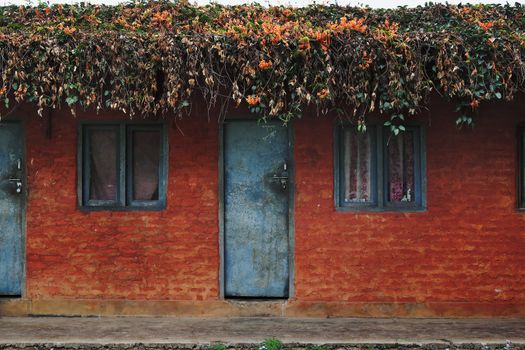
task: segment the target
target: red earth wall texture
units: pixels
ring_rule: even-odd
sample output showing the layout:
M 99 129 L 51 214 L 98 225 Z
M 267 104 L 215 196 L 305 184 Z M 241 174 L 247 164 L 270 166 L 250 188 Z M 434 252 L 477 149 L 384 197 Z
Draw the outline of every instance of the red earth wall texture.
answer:
M 457 301 L 525 303 L 525 213 L 516 210 L 517 127 L 525 117 L 517 103 L 483 106 L 474 130 L 457 128 L 452 107 L 436 102 L 421 118 L 427 130 L 427 211 L 407 213 L 393 212 L 336 212 L 333 198 L 333 139 L 334 119 L 329 117 L 306 117 L 294 123 L 296 176 L 295 201 L 295 299 L 305 301 L 406 302 Z M 219 129 L 216 119 L 197 116 L 178 120 L 176 125 L 169 124 L 169 172 L 167 209 L 159 212 L 82 212 L 77 207 L 77 123 L 88 115 L 80 113 L 76 120 L 65 111 L 54 113 L 50 139 L 46 136 L 47 120 L 38 117 L 31 109 L 25 117 L 28 179 L 27 228 L 27 297 L 31 299 L 75 298 L 84 299 L 171 300 L 219 300 L 218 191 Z

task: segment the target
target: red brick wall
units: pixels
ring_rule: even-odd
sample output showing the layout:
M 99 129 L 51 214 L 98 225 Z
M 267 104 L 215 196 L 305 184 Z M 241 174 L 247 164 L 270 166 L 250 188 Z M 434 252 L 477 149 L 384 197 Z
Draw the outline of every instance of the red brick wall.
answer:
M 427 149 L 428 211 L 415 213 L 336 212 L 333 203 L 333 119 L 326 117 L 305 117 L 295 123 L 296 192 L 295 213 L 295 287 L 297 300 L 368 302 L 493 301 L 525 302 L 525 214 L 516 211 L 516 127 L 523 118 L 518 104 L 485 105 L 474 130 L 457 130 L 453 110 L 442 104 L 434 104 L 430 113 L 423 118 L 429 126 L 427 130 Z M 82 212 L 77 209 L 76 185 L 77 121 L 65 111 L 54 115 L 51 140 L 46 137 L 47 120 L 39 118 L 30 110 L 26 119 L 29 196 L 27 210 L 27 294 L 29 298 L 70 298 L 206 300 L 218 299 L 219 273 L 218 237 L 218 130 L 216 120 L 203 117 L 185 118 L 169 129 L 169 173 L 167 210 L 159 212 Z
M 516 211 L 517 126 L 525 117 L 519 106 L 502 104 L 485 106 L 473 130 L 457 130 L 453 108 L 434 102 L 427 117 L 424 112 L 427 128 L 427 211 L 411 213 L 381 212 L 335 212 L 333 197 L 333 122 L 325 118 L 310 118 L 296 124 L 296 246 L 296 296 L 300 300 L 359 301 L 371 302 L 494 301 L 525 302 L 525 212 Z
M 65 112 L 53 114 L 52 139 L 46 138 L 47 121 L 34 117 L 27 120 L 27 150 L 29 197 L 27 209 L 27 293 L 29 298 L 53 298 L 57 297 L 125 299 L 199 299 L 218 298 L 218 222 L 217 205 L 218 141 L 217 122 L 201 118 L 187 118 L 177 122 L 177 127 L 169 127 L 169 171 L 167 209 L 159 212 L 82 212 L 78 210 L 76 188 L 77 121 Z

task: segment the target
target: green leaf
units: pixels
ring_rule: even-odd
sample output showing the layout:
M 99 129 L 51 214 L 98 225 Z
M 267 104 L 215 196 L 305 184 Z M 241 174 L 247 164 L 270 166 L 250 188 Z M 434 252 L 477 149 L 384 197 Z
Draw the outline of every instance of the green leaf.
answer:
M 70 96 L 66 98 L 66 103 L 70 106 L 74 104 L 78 101 L 78 97 L 74 95 Z
M 273 338 L 272 338 L 264 340 L 260 348 L 260 350 L 263 346 L 265 350 L 279 350 L 281 349 L 283 345 L 281 341 L 277 339 Z
M 228 348 L 225 344 L 221 343 L 214 343 L 216 344 L 212 344 L 209 348 L 211 350 L 227 350 Z

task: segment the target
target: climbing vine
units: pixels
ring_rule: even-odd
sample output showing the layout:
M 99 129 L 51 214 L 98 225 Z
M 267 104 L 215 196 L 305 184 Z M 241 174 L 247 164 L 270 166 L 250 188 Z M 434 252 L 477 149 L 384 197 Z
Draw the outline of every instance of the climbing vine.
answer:
M 45 108 L 59 108 L 64 104 L 70 107 L 73 115 L 78 108 L 110 109 L 122 111 L 131 117 L 188 113 L 197 93 L 202 96 L 210 108 L 219 104 L 224 112 L 229 108 L 246 103 L 251 111 L 263 118 L 279 118 L 285 122 L 300 116 L 305 107 L 314 105 L 319 113 L 337 112 L 350 118 L 362 129 L 366 126 L 366 117 L 376 110 L 385 116 L 385 122 L 395 134 L 402 130 L 404 118 L 418 113 L 433 90 L 458 106 L 458 123 L 471 124 L 476 111 L 484 101 L 510 99 L 525 88 L 525 9 L 519 5 L 429 5 L 422 7 L 390 10 L 316 5 L 303 8 L 211 5 L 199 7 L 183 2 L 153 1 L 110 6 L 98 5 L 9 6 L 0 8 L 0 95 L 5 105 L 4 114 L 16 103 L 31 102 L 38 104 L 40 116 Z

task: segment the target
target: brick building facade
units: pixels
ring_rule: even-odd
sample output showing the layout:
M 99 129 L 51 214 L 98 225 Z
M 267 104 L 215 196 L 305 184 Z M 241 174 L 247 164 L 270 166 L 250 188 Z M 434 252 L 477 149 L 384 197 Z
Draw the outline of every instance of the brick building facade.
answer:
M 24 269 L 21 295 L 0 300 L 0 313 L 8 315 L 35 314 L 86 315 L 113 314 L 184 315 L 389 316 L 525 316 L 525 215 L 518 208 L 520 163 L 518 153 L 520 123 L 524 120 L 521 101 L 483 106 L 473 129 L 457 127 L 452 106 L 435 99 L 418 120 L 423 131 L 425 203 L 420 210 L 339 210 L 335 201 L 334 164 L 334 129 L 339 125 L 334 117 L 306 115 L 290 124 L 293 144 L 291 180 L 290 289 L 286 298 L 258 300 L 224 296 L 221 208 L 223 181 L 220 176 L 223 159 L 220 122 L 197 109 L 191 117 L 166 122 L 168 148 L 166 206 L 159 210 L 84 210 L 79 207 L 78 172 L 79 125 L 80 121 L 120 120 L 125 118 L 104 113 L 94 116 L 85 111 L 74 118 L 65 110 L 54 112 L 51 119 L 37 117 L 34 108 L 26 106 L 15 113 L 9 120 L 20 120 L 23 128 L 26 170 L 24 236 Z

